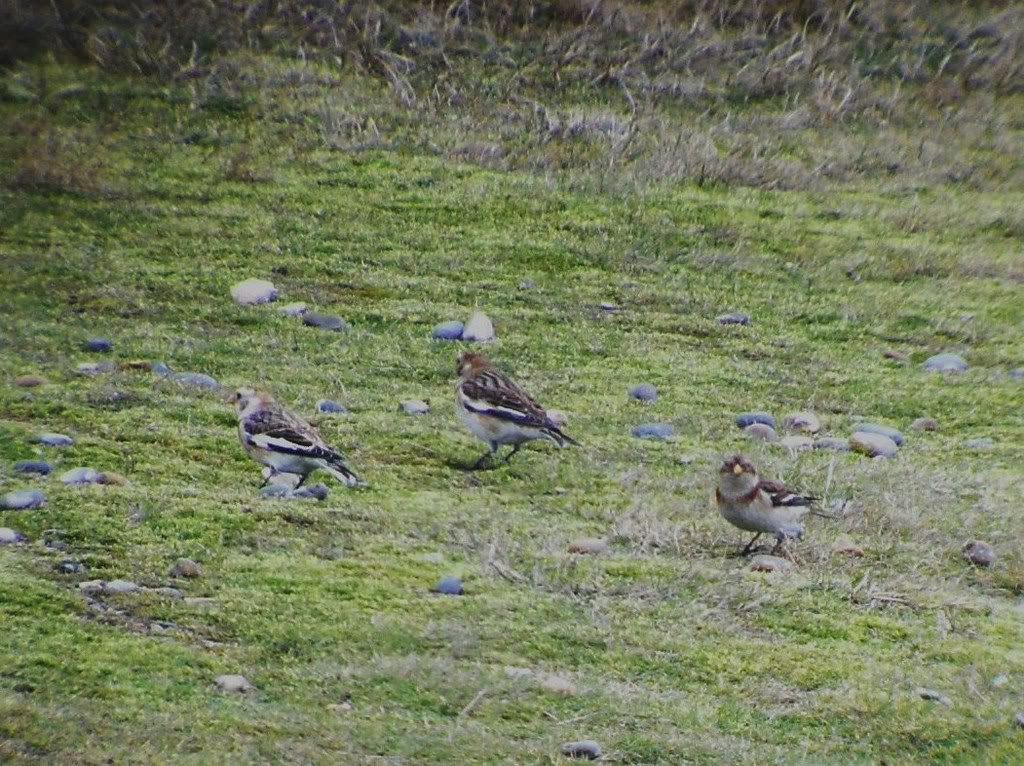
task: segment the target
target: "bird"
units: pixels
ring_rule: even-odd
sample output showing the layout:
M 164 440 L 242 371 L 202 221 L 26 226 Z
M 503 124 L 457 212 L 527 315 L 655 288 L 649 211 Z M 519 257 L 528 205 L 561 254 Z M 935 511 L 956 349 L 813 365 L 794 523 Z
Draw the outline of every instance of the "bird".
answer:
M 478 470 L 487 460 L 496 456 L 501 446 L 510 444 L 513 448 L 504 460 L 508 463 L 524 443 L 536 440 L 549 440 L 561 448 L 569 444 L 579 446 L 579 442 L 567 435 L 539 404 L 516 383 L 498 369 L 484 355 L 474 352 L 464 352 L 458 358 L 456 373 L 459 379 L 456 388 L 456 400 L 459 417 L 470 432 L 489 445 L 489 450 L 477 460 L 471 469 Z
M 816 498 L 789 491 L 782 482 L 761 479 L 753 464 L 742 455 L 737 454 L 724 461 L 720 469 L 719 481 L 716 490 L 716 501 L 719 512 L 726 521 L 742 530 L 754 532 L 755 536 L 742 551 L 742 555 L 750 554 L 757 540 L 766 532 L 776 537 L 776 550 L 782 546 L 787 539 L 799 539 L 803 532 L 802 520 L 809 514 L 824 515 L 813 510 L 812 505 Z
M 274 400 L 270 394 L 249 388 L 239 388 L 228 400 L 234 404 L 238 418 L 238 432 L 242 446 L 253 460 L 268 467 L 270 472 L 261 487 L 265 486 L 279 473 L 297 474 L 301 477 L 296 488 L 302 485 L 311 473 L 320 469 L 325 470 L 348 487 L 366 486 L 364 482 L 348 467 L 342 455 L 327 444 L 315 428 Z

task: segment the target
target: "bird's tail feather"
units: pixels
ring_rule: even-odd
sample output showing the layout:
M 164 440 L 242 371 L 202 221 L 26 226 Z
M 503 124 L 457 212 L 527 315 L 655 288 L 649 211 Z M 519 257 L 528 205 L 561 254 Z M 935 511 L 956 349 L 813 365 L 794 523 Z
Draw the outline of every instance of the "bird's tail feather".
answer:
M 353 472 L 348 467 L 340 457 L 335 457 L 326 462 L 325 469 L 338 480 L 349 487 L 365 487 L 367 484 L 363 481 Z

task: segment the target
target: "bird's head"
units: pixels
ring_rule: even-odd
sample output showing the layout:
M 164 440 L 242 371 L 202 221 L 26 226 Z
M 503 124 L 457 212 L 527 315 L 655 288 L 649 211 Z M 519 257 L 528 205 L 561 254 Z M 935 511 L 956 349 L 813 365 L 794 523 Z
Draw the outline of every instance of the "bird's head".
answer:
M 720 486 L 731 493 L 746 493 L 756 485 L 759 479 L 754 465 L 746 458 L 740 454 L 736 454 L 725 460 L 720 469 Z
M 463 352 L 458 359 L 456 370 L 456 375 L 463 379 L 471 378 L 480 372 L 491 367 L 490 362 L 481 354 L 474 352 Z
M 266 396 L 249 387 L 242 387 L 233 392 L 228 398 L 228 403 L 233 404 L 237 413 L 241 415 L 253 407 L 261 404 L 265 400 Z

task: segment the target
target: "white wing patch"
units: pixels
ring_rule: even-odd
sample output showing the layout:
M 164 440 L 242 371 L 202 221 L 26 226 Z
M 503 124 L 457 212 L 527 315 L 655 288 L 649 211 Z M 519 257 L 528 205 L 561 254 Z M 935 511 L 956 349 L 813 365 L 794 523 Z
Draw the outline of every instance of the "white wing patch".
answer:
M 271 436 L 267 434 L 258 434 L 254 435 L 248 435 L 249 442 L 256 447 L 270 451 L 293 453 L 302 453 L 311 454 L 317 449 L 309 445 L 299 444 L 283 438 Z

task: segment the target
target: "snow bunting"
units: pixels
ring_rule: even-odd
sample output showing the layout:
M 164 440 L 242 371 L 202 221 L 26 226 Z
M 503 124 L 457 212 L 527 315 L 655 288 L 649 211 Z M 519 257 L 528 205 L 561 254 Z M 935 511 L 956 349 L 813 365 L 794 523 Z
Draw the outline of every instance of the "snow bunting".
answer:
M 716 496 L 718 510 L 725 520 L 742 530 L 757 533 L 743 550 L 743 555 L 750 553 L 761 534 L 768 533 L 775 536 L 778 549 L 787 539 L 800 537 L 803 531 L 802 520 L 808 513 L 812 513 L 811 505 L 813 497 L 792 493 L 780 482 L 760 479 L 753 464 L 741 455 L 735 455 L 725 461 L 721 467 Z
M 325 443 L 315 428 L 276 402 L 270 395 L 247 388 L 240 388 L 228 400 L 235 404 L 239 422 L 239 435 L 242 445 L 253 460 L 270 468 L 270 474 L 264 482 L 263 487 L 279 473 L 298 474 L 301 478 L 296 486 L 300 486 L 312 472 L 323 468 L 348 487 L 360 486 L 364 483 L 349 469 L 341 455 Z
M 507 463 L 525 442 L 543 439 L 551 441 L 561 447 L 570 444 L 579 445 L 576 441 L 564 433 L 546 411 L 519 386 L 496 368 L 482 354 L 467 352 L 460 355 L 456 370 L 459 381 L 456 387 L 456 402 L 460 419 L 473 434 L 488 444 L 491 449 L 474 464 L 473 469 L 479 468 L 489 458 L 495 455 L 502 445 L 512 445 L 512 450 L 505 459 Z

